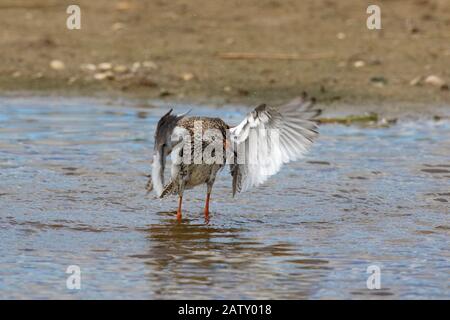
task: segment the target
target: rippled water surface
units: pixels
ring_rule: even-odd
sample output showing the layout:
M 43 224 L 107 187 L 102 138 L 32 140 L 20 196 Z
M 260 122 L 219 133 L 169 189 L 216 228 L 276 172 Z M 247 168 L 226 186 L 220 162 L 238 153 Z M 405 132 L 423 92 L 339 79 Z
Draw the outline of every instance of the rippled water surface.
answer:
M 164 109 L 111 104 L 92 99 L 0 99 L 0 298 L 135 298 L 139 299 L 200 298 L 268 298 L 272 299 L 381 298 L 450 298 L 449 278 L 450 190 L 450 124 L 446 122 L 400 123 L 388 128 L 364 128 L 335 125 L 322 126 L 320 138 L 310 154 L 302 161 L 288 165 L 265 185 L 235 198 L 231 197 L 231 180 L 227 169 L 222 172 L 213 190 L 211 222 L 204 224 L 202 211 L 205 188 L 199 187 L 185 194 L 184 219 L 180 225 L 175 219 L 176 198 L 157 200 L 145 193 L 146 174 L 150 172 L 149 161 L 155 124 Z M 235 124 L 247 110 L 232 107 L 220 109 L 194 108 L 193 114 L 220 116 Z M 66 288 L 66 270 L 69 265 L 80 266 L 82 274 L 81 291 L 71 291 Z M 381 267 L 381 290 L 367 290 L 367 268 L 370 264 Z M 177 111 L 187 110 L 187 106 L 178 106 Z

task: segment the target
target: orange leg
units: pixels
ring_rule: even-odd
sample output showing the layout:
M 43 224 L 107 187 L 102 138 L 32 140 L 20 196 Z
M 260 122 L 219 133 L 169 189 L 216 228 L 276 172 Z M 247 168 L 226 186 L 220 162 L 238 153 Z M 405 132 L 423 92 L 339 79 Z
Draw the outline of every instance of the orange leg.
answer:
M 209 207 L 210 197 L 210 193 L 207 193 L 206 201 L 205 206 L 204 213 L 206 222 L 207 221 L 209 221 Z
M 178 206 L 177 215 L 177 219 L 180 223 L 181 222 L 182 216 L 181 208 L 182 206 L 182 196 L 179 196 Z

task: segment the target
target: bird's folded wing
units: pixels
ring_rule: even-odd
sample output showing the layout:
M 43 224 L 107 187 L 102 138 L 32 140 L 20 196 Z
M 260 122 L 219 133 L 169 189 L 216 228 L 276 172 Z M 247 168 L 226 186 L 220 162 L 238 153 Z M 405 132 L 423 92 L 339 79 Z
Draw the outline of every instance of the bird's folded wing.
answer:
M 240 192 L 261 184 L 280 170 L 282 164 L 301 158 L 308 150 L 318 133 L 316 123 L 313 119 L 319 115 L 321 111 L 314 108 L 315 99 L 308 99 L 305 94 L 300 98 L 296 99 L 285 105 L 275 108 L 269 107 L 263 104 L 259 106 L 250 113 L 246 117 L 240 124 L 235 127 L 230 128 L 230 137 L 234 154 L 234 161 L 230 166 L 231 174 L 233 178 L 233 194 Z

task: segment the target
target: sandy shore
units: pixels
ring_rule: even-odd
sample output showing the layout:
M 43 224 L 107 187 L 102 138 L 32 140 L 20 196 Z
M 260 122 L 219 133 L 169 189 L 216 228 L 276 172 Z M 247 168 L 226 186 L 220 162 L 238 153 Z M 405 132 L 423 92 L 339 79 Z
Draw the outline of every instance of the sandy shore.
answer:
M 323 0 L 292 1 L 256 0 L 244 1 L 213 1 L 199 0 L 194 3 L 180 0 L 164 1 L 78 1 L 81 11 L 81 30 L 66 29 L 67 4 L 56 1 L 31 1 L 3 1 L 0 5 L 0 16 L 2 56 L 0 60 L 0 92 L 4 95 L 38 94 L 119 97 L 205 103 L 218 106 L 230 103 L 251 105 L 262 102 L 277 103 L 288 100 L 305 90 L 314 95 L 328 113 L 356 113 L 373 112 L 388 116 L 431 116 L 448 114 L 450 97 L 448 86 L 450 79 L 450 3 L 444 0 L 392 1 L 379 1 L 382 16 L 382 30 L 369 30 L 366 26 L 368 2 L 353 0 L 335 2 Z

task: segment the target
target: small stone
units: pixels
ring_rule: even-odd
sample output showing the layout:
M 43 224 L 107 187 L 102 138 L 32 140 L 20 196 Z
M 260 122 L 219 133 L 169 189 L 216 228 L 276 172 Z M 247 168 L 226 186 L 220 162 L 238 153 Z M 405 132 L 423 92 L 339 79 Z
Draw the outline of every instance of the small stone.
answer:
M 141 67 L 141 63 L 139 62 L 134 62 L 131 68 L 131 70 L 133 73 L 137 72 L 140 68 Z
M 103 72 L 94 74 L 94 79 L 102 81 L 102 80 L 106 80 L 106 79 L 110 80 L 114 79 L 114 74 L 110 71 L 106 71 L 108 72 Z
M 231 92 L 231 90 L 232 90 L 230 86 L 226 86 L 223 88 L 224 92 Z
M 83 64 L 80 66 L 81 70 L 85 71 L 92 72 L 96 71 L 97 67 L 93 64 L 89 64 L 89 63 L 87 64 Z
M 21 76 L 21 72 L 20 71 L 16 71 L 12 73 L 12 77 L 17 78 Z
M 441 78 L 435 75 L 428 75 L 430 76 L 426 77 L 424 82 L 427 84 L 432 85 L 438 87 L 439 87 L 444 90 L 447 85 L 445 81 Z
M 102 71 L 107 71 L 112 69 L 112 64 L 107 62 L 103 62 L 98 65 L 98 69 Z
M 99 80 L 105 80 L 106 78 L 106 74 L 104 73 L 98 73 L 94 74 L 94 79 Z
M 181 76 L 181 78 L 185 81 L 189 81 L 193 79 L 194 77 L 195 76 L 191 73 L 183 73 Z
M 360 68 L 365 66 L 366 65 L 364 61 L 360 60 L 356 61 L 355 61 L 353 65 L 354 65 L 355 68 Z
M 65 64 L 60 60 L 52 60 L 50 63 L 50 67 L 55 70 L 60 71 L 65 69 Z
M 114 72 L 122 74 L 122 73 L 126 73 L 128 70 L 127 66 L 123 65 L 116 65 L 113 70 L 114 70 Z
M 337 39 L 342 40 L 346 38 L 346 34 L 342 32 L 340 32 L 336 35 L 337 37 Z

